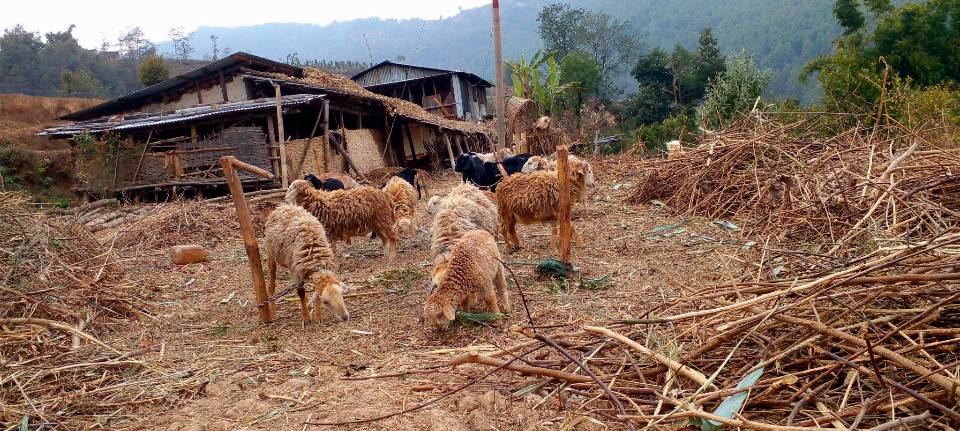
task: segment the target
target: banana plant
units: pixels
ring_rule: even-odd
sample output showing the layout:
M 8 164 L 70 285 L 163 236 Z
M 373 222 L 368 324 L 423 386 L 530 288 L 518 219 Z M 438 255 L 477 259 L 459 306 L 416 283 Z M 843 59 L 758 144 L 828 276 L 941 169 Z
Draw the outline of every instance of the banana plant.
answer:
M 551 53 L 546 53 L 541 50 L 536 52 L 528 62 L 522 55 L 517 61 L 505 63 L 510 67 L 515 96 L 534 100 L 540 108 L 543 114 L 551 115 L 557 111 L 558 103 L 566 92 L 573 88 L 570 84 L 561 84 L 559 69 L 555 56 Z

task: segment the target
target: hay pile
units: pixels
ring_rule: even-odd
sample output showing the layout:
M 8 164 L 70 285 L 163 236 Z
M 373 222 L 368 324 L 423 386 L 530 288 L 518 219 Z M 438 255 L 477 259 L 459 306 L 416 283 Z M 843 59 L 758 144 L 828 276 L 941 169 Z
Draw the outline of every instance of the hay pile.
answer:
M 150 212 L 136 220 L 130 220 L 124 225 L 118 227 L 116 246 L 125 250 L 159 250 L 180 244 L 200 244 L 210 248 L 229 237 L 236 237 L 239 228 L 234 211 L 229 207 L 193 200 L 184 200 L 156 205 Z
M 881 239 L 894 237 L 921 238 L 954 226 L 960 218 L 960 154 L 956 147 L 943 149 L 943 131 L 932 126 L 911 129 L 895 124 L 875 128 L 857 127 L 825 137 L 820 117 L 810 116 L 788 124 L 764 118 L 750 118 L 718 133 L 702 137 L 695 148 L 673 159 L 649 161 L 638 167 L 644 176 L 631 200 L 634 204 L 662 200 L 679 214 L 721 218 L 736 218 L 746 224 L 749 232 L 784 240 L 821 244 L 823 248 L 809 251 L 832 255 L 841 250 L 864 251 L 864 247 L 847 247 L 860 244 L 875 248 Z
M 50 221 L 34 209 L 26 196 L 16 193 L 0 193 L 0 303 L 0 368 L 0 397 L 3 401 L 0 423 L 25 425 L 32 429 L 42 423 L 48 428 L 82 429 L 99 421 L 107 424 L 128 416 L 127 407 L 166 400 L 188 384 L 172 374 L 162 373 L 156 365 L 139 360 L 120 346 L 109 346 L 102 341 L 108 335 L 129 330 L 131 322 L 148 314 L 142 288 L 128 281 L 115 251 L 97 242 L 88 231 L 77 225 L 65 225 Z

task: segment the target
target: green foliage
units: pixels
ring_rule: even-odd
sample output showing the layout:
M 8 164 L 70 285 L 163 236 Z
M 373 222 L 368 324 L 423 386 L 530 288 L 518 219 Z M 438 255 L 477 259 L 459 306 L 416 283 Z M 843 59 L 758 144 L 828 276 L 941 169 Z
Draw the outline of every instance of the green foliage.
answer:
M 683 139 L 692 135 L 696 129 L 694 122 L 692 117 L 686 114 L 682 114 L 677 116 L 672 116 L 660 122 L 649 124 L 638 128 L 629 134 L 633 142 L 644 145 L 645 149 L 652 154 L 661 154 L 666 152 L 666 142 L 674 140 Z
M 606 96 L 617 94 L 615 78 L 623 69 L 624 65 L 630 64 L 641 47 L 640 39 L 628 21 L 622 20 L 605 13 L 572 8 L 564 4 L 554 4 L 543 8 L 538 15 L 539 31 L 543 44 L 548 51 L 556 54 L 562 64 L 568 56 L 577 52 L 588 54 L 598 67 L 600 79 L 597 91 Z
M 752 57 L 742 54 L 730 60 L 727 66 L 727 70 L 708 88 L 705 100 L 696 110 L 696 119 L 698 124 L 709 129 L 716 129 L 727 125 L 741 115 L 750 111 L 758 99 L 768 86 L 772 72 L 768 70 L 761 70 L 756 64 Z
M 859 7 L 859 0 L 836 0 L 833 9 L 833 13 L 839 23 L 844 29 L 844 34 L 849 35 L 862 29 L 866 21 L 864 16 Z
M 42 40 L 37 34 L 28 31 L 22 26 L 18 25 L 4 31 L 0 41 L 0 93 L 22 93 L 31 95 L 52 96 L 64 95 L 61 85 L 65 75 L 71 88 L 67 95 L 115 96 L 128 93 L 141 88 L 136 69 L 136 60 L 130 56 L 112 57 L 98 51 L 86 49 L 80 46 L 72 33 L 73 26 L 62 32 L 47 33 Z M 77 89 L 75 84 L 82 86 Z
M 586 53 L 582 52 L 572 52 L 565 57 L 561 64 L 559 78 L 560 84 L 569 86 L 565 103 L 576 115 L 579 122 L 581 109 L 585 101 L 590 97 L 598 94 L 602 80 L 601 66 Z
M 142 84 L 147 87 L 164 81 L 170 78 L 170 69 L 161 57 L 155 55 L 151 55 L 144 58 L 141 62 L 139 68 L 139 77 Z
M 22 161 L 22 156 L 12 147 L 4 145 L 0 145 L 0 191 L 23 190 L 25 189 L 24 185 L 18 175 L 16 175 L 16 168 Z

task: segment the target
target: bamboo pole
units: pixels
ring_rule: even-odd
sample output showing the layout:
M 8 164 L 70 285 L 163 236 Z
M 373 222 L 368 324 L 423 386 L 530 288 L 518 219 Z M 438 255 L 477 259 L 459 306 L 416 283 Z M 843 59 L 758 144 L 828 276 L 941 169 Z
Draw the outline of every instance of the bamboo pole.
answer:
M 568 170 L 568 150 L 566 146 L 562 146 L 557 149 L 557 172 L 559 183 L 559 205 L 557 218 L 559 223 L 559 261 L 568 262 L 570 257 L 570 249 L 572 233 L 571 216 L 570 181 Z
M 504 361 L 481 355 L 476 352 L 471 352 L 454 358 L 446 365 L 455 366 L 468 363 L 479 364 L 505 369 L 524 374 L 537 375 L 562 380 L 573 383 L 595 383 L 591 377 L 584 375 L 568 373 L 563 371 L 520 364 L 510 363 Z
M 601 327 L 587 326 L 583 326 L 584 330 L 609 337 L 640 352 L 659 363 L 668 367 L 678 374 L 682 375 L 703 386 L 707 385 L 709 381 L 705 375 L 693 369 L 649 349 L 631 339 L 609 329 Z
M 252 276 L 256 300 L 258 304 L 258 314 L 261 321 L 266 322 L 273 320 L 275 312 L 275 306 L 271 303 L 264 303 L 274 292 L 268 292 L 265 284 L 259 249 L 249 207 L 243 193 L 242 184 L 235 169 L 240 169 L 272 179 L 273 175 L 261 169 L 239 161 L 231 156 L 222 156 L 220 160 L 235 206 L 241 233 L 244 243 Z
M 280 165 L 281 182 L 283 189 L 289 186 L 289 180 L 287 162 L 285 143 L 285 135 L 282 108 L 281 92 L 279 84 L 273 83 L 275 91 L 277 118 L 277 125 Z
M 446 133 L 441 130 L 441 134 L 443 137 L 445 143 L 449 158 L 451 169 L 455 169 L 455 159 L 454 154 L 452 148 L 451 142 L 447 133 Z

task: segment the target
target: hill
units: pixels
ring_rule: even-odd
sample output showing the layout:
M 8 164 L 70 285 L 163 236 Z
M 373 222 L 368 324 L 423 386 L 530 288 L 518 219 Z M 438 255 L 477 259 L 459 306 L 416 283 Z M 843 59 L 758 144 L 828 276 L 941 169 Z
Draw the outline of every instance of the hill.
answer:
M 727 55 L 744 51 L 755 55 L 760 65 L 771 68 L 775 74 L 770 90 L 773 96 L 797 98 L 805 102 L 813 101 L 820 93 L 815 83 L 800 84 L 797 79 L 801 67 L 812 58 L 830 51 L 832 39 L 841 33 L 832 15 L 832 0 L 786 0 L 773 2 L 768 0 L 676 0 L 668 2 L 653 0 L 568 0 L 571 6 L 604 12 L 628 21 L 643 35 L 648 46 L 670 48 L 677 44 L 693 48 L 698 34 L 703 27 L 712 27 Z M 276 23 L 242 27 L 200 27 L 193 39 L 199 55 L 210 52 L 206 42 L 212 34 L 218 35 L 220 46 L 282 60 L 287 54 L 296 53 L 302 59 L 350 60 L 376 62 L 401 56 L 407 61 L 430 66 L 470 70 L 486 78 L 493 78 L 489 6 L 462 10 L 456 15 L 437 20 L 388 20 L 369 18 L 334 23 L 324 26 L 294 23 Z M 531 54 L 541 47 L 537 29 L 536 15 L 545 5 L 558 2 L 554 0 L 507 0 L 502 3 L 504 54 L 507 59 Z M 632 91 L 634 82 L 625 75 L 621 81 L 627 91 Z M 161 52 L 172 52 L 169 42 L 159 44 Z

